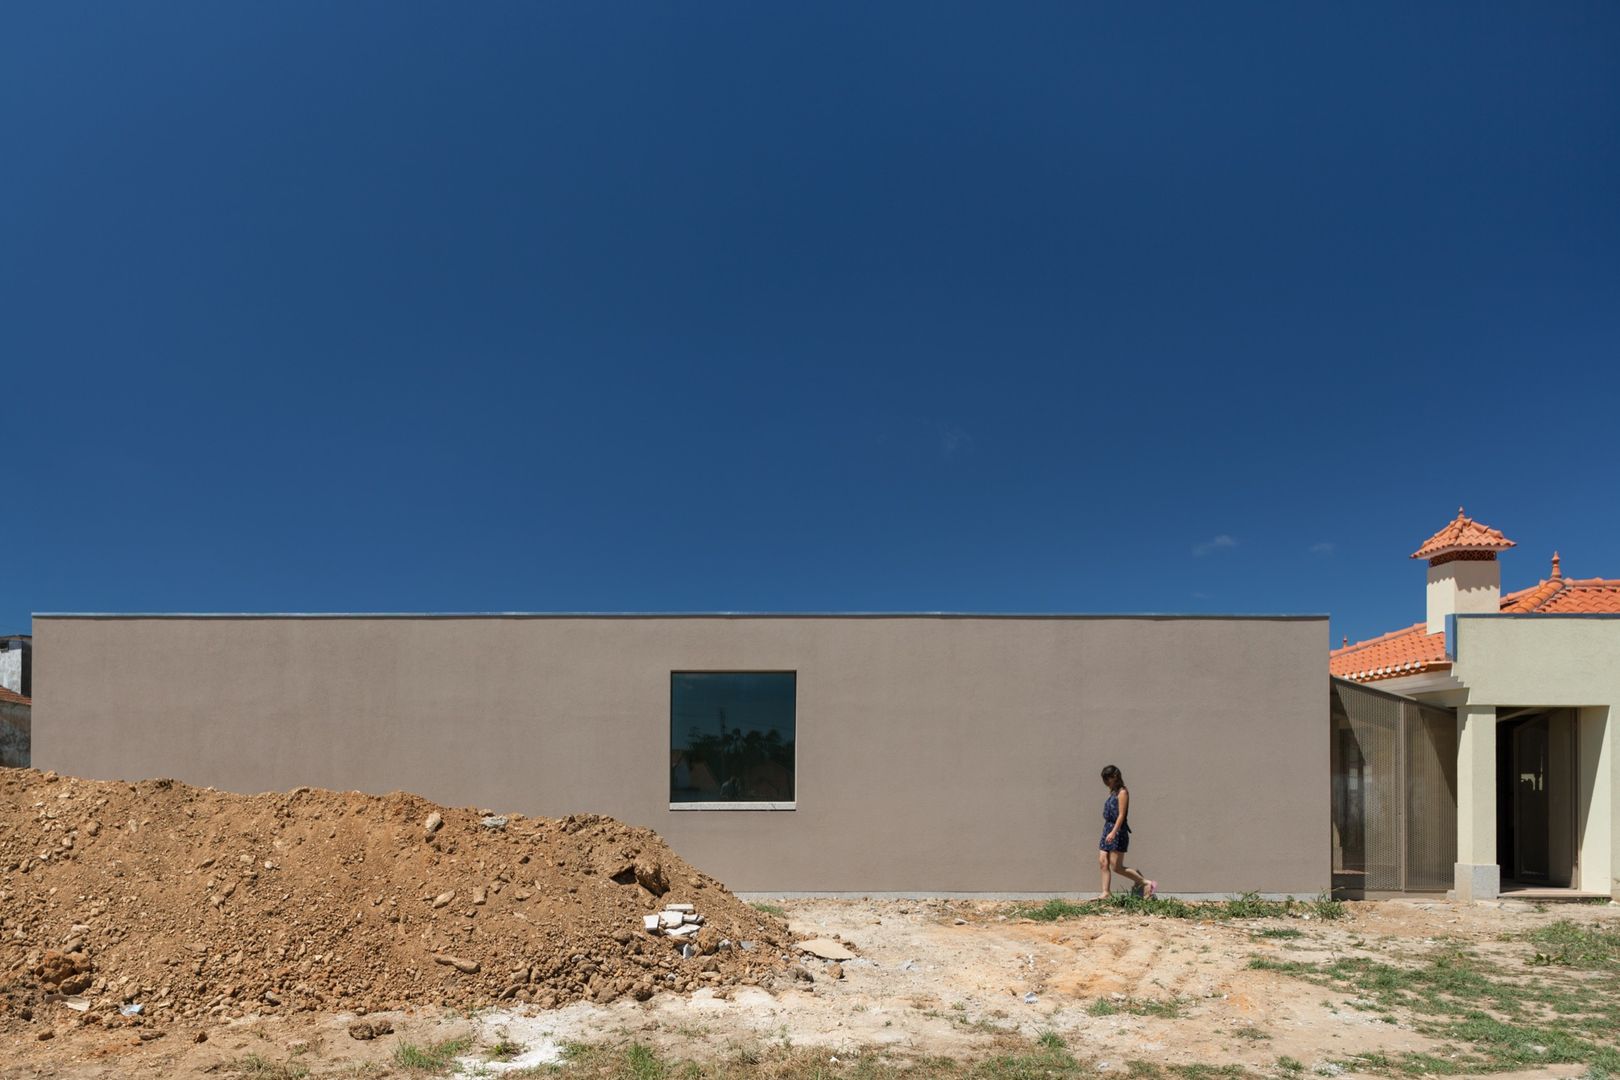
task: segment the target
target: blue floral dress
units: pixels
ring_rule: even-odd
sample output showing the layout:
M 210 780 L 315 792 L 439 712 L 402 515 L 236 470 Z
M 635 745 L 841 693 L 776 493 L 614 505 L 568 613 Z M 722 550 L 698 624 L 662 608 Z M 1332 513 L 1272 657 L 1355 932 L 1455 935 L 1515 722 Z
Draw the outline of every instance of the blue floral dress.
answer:
M 1124 853 L 1128 851 L 1130 836 L 1130 827 L 1128 823 L 1121 825 L 1114 841 L 1110 844 L 1108 837 L 1119 817 L 1119 799 L 1118 792 L 1111 792 L 1105 801 L 1103 809 L 1104 827 L 1098 849 L 1105 852 L 1115 852 Z

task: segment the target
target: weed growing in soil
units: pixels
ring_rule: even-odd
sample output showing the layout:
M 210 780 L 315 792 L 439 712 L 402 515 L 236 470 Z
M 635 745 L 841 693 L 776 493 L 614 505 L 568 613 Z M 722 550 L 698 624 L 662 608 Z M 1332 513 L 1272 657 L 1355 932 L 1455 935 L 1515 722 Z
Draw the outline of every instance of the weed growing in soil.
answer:
M 502 1034 L 495 1043 L 487 1049 L 486 1056 L 489 1060 L 506 1061 L 516 1057 L 524 1052 L 527 1048 L 525 1044 L 519 1043 Z
M 784 908 L 779 905 L 773 904 L 766 902 L 752 902 L 749 906 L 763 913 L 779 917 L 785 917 L 786 913 Z
M 245 1080 L 305 1080 L 310 1074 L 310 1069 L 303 1064 L 291 1061 L 280 1063 L 272 1062 L 255 1053 L 250 1053 L 226 1066 L 231 1076 Z
M 395 1048 L 394 1063 L 401 1068 L 416 1073 L 438 1074 L 447 1070 L 456 1058 L 468 1052 L 474 1043 L 470 1035 L 457 1038 L 445 1040 L 422 1047 L 406 1042 Z

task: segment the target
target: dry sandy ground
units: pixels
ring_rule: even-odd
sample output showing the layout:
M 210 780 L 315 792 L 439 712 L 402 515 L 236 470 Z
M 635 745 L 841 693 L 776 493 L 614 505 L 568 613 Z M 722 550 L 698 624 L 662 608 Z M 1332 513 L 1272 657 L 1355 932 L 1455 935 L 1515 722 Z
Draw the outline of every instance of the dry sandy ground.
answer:
M 1523 968 L 1527 946 L 1508 938 L 1561 917 L 1620 926 L 1620 907 L 1516 904 L 1462 906 L 1439 901 L 1388 901 L 1353 905 L 1343 921 L 1194 921 L 1112 914 L 1045 923 L 1006 917 L 1011 905 L 966 901 L 782 901 L 795 931 L 843 938 L 858 954 L 835 979 L 829 966 L 810 960 L 814 981 L 686 995 L 662 994 L 645 1003 L 577 1004 L 555 1011 L 518 1010 L 470 1017 L 433 1011 L 387 1014 L 396 1032 L 366 1043 L 349 1038 L 347 1014 L 244 1019 L 206 1029 L 205 1043 L 183 1028 L 146 1043 L 131 1033 L 79 1028 L 65 1011 L 50 1041 L 0 1046 L 0 1078 L 225 1077 L 250 1052 L 273 1062 L 295 1057 L 314 1076 L 382 1076 L 400 1042 L 428 1043 L 472 1032 L 487 1046 L 503 1036 L 527 1048 L 512 1066 L 554 1061 L 564 1042 L 642 1042 L 684 1059 L 702 1059 L 777 1040 L 832 1048 L 887 1047 L 902 1053 L 970 1058 L 987 1054 L 999 1036 L 1058 1031 L 1078 1058 L 1105 1074 L 1123 1075 L 1131 1058 L 1174 1063 L 1239 1064 L 1271 1076 L 1280 1056 L 1298 1059 L 1308 1072 L 1356 1052 L 1434 1051 L 1435 1044 L 1409 1028 L 1348 1004 L 1345 995 L 1247 965 L 1254 955 L 1309 961 L 1359 954 L 1397 960 L 1443 942 L 1457 942 Z M 1180 1001 L 1179 1016 L 1093 1015 L 1096 1001 Z M 1258 932 L 1284 925 L 1302 932 L 1298 938 L 1267 938 Z M 1581 1067 L 1549 1066 L 1535 1076 L 1579 1076 Z

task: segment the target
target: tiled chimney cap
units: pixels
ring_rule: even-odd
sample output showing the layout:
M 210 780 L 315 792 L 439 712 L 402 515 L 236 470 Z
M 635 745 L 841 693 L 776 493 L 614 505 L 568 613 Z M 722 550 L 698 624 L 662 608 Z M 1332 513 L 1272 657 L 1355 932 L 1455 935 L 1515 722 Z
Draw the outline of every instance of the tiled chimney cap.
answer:
M 1434 560 L 1462 553 L 1479 553 L 1494 559 L 1495 553 L 1517 545 L 1498 530 L 1467 517 L 1460 506 L 1457 517 L 1426 541 L 1411 557 Z

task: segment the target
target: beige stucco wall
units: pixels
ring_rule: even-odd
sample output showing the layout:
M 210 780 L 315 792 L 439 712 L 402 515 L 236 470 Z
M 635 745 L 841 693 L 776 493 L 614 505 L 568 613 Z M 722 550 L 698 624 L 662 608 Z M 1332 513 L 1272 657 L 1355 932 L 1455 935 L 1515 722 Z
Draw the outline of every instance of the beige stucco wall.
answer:
M 243 791 L 312 786 L 415 791 L 445 803 L 551 815 L 591 810 L 657 828 L 687 857 L 745 892 L 1074 893 L 1093 888 L 1103 788 L 1096 773 L 1107 762 L 1123 768 L 1133 792 L 1133 860 L 1175 893 L 1316 892 L 1329 886 L 1327 622 L 1322 619 L 823 617 L 88 618 L 36 616 L 34 765 L 102 779 L 162 776 Z M 798 672 L 797 810 L 777 812 L 668 810 L 669 672 L 687 669 L 790 669 Z
M 1517 707 L 1560 706 L 1577 708 L 1576 734 L 1581 803 L 1578 808 L 1579 888 L 1620 896 L 1620 730 L 1620 617 L 1534 615 L 1529 617 L 1482 615 L 1458 617 L 1455 628 L 1453 675 L 1465 685 L 1467 702 L 1474 708 L 1493 708 L 1498 712 Z

